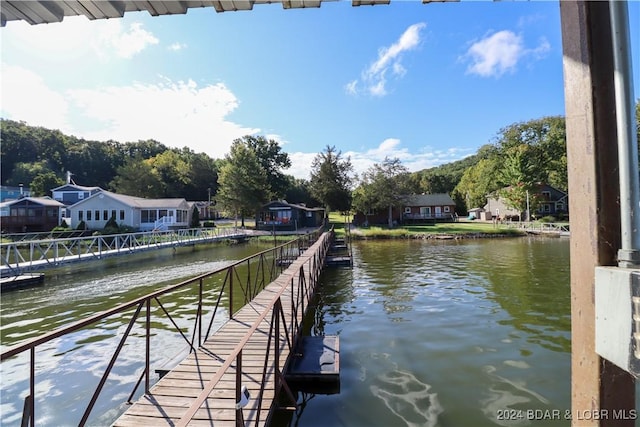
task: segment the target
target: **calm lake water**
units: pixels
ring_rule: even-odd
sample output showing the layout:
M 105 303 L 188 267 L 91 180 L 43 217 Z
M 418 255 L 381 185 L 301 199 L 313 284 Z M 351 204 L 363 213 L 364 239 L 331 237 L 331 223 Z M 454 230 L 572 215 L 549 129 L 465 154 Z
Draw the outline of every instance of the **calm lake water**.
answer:
M 507 410 L 570 410 L 570 309 L 568 239 L 521 238 L 453 241 L 385 241 L 359 242 L 354 245 L 354 267 L 325 270 L 314 313 L 309 313 L 310 333 L 340 335 L 341 393 L 310 396 L 293 418 L 278 418 L 276 426 L 456 426 L 534 425 L 540 422 L 523 419 L 509 419 Z M 189 250 L 151 252 L 131 259 L 113 258 L 100 263 L 63 269 L 47 276 L 46 286 L 3 294 L 0 312 L 2 347 L 13 344 L 156 289 L 160 284 L 175 283 L 187 276 L 213 270 L 267 247 L 250 244 L 233 246 L 212 246 Z M 76 425 L 105 363 L 103 353 L 112 349 L 123 324 L 116 319 L 99 325 L 92 330 L 53 342 L 38 357 L 38 425 Z M 2 425 L 19 425 L 26 388 L 26 359 L 17 358 L 2 364 L 0 393 Z M 98 401 L 90 425 L 109 425 L 125 407 L 118 402 L 128 397 L 139 365 L 130 363 L 126 348 L 124 362 L 117 366 L 108 396 Z M 172 356 L 183 346 L 168 325 L 159 324 L 156 339 L 162 350 L 153 354 L 154 363 Z M 567 420 L 545 420 L 543 426 L 568 426 Z M 179 295 L 173 304 L 181 306 Z
M 315 316 L 317 320 L 311 334 L 340 335 L 341 393 L 336 395 L 312 397 L 290 423 L 299 427 L 323 426 L 510 426 L 525 425 L 566 426 L 565 411 L 570 409 L 570 309 L 568 239 L 517 238 L 434 242 L 402 241 L 366 242 L 354 245 L 354 268 L 327 270 L 319 293 Z M 540 421 L 510 418 L 509 409 L 559 411 L 562 419 Z

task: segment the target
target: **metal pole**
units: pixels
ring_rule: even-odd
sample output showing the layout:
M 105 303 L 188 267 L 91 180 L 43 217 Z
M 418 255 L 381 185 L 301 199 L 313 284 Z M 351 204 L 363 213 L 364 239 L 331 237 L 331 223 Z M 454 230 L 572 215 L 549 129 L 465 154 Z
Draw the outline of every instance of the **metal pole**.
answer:
M 609 4 L 614 61 L 614 82 L 616 105 L 616 118 L 619 160 L 620 191 L 621 231 L 621 247 L 618 253 L 618 266 L 627 268 L 640 267 L 640 208 L 637 135 L 635 130 L 632 70 L 629 29 L 628 6 L 626 1 L 610 0 Z

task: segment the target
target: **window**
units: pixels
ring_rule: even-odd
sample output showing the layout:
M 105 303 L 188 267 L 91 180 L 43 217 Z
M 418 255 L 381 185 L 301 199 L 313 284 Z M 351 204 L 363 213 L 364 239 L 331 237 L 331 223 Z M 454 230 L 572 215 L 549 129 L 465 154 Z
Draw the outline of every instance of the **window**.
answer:
M 370 208 L 369 208 L 365 214 L 366 215 L 375 215 L 376 213 L 376 209 Z
M 125 219 L 125 212 L 124 210 L 120 210 L 120 221 L 124 221 Z
M 450 211 L 450 207 L 448 206 L 444 206 L 444 211 L 445 213 L 449 213 Z
M 167 211 L 166 209 L 161 209 L 163 210 L 159 210 L 159 216 L 158 214 L 159 218 L 160 218 L 168 216 Z
M 110 219 L 111 218 L 113 218 L 115 221 L 116 217 L 116 210 L 112 210 L 111 213 Z
M 141 222 L 144 223 L 148 223 L 155 222 L 157 219 L 157 210 L 141 210 Z
M 78 195 L 78 199 L 80 200 L 84 199 L 85 195 L 83 192 L 79 192 Z
M 107 221 L 109 219 L 108 214 L 108 210 L 103 210 L 103 220 Z
M 404 213 L 406 214 L 410 214 L 411 212 L 411 207 L 405 207 L 404 209 Z
M 87 212 L 87 221 L 91 221 L 92 219 L 92 212 L 93 211 L 89 210 Z
M 542 196 L 543 200 L 549 201 L 551 199 L 551 195 L 550 191 L 542 191 Z

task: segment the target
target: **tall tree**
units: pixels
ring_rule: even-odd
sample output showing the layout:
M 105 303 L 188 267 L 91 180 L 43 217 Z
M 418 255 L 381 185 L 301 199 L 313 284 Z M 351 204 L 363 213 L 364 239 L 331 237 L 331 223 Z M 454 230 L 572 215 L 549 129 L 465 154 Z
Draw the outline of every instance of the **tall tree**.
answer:
M 303 204 L 310 207 L 315 207 L 320 205 L 320 203 L 312 197 L 310 189 L 310 184 L 308 180 L 296 178 L 290 175 L 286 175 L 287 183 L 287 189 L 285 194 L 285 198 L 288 202 L 298 204 Z
M 245 144 L 254 151 L 260 164 L 266 173 L 272 198 L 282 198 L 286 191 L 288 182 L 282 170 L 291 167 L 291 162 L 288 154 L 281 151 L 281 147 L 275 140 L 269 139 L 263 136 L 254 136 L 248 135 L 236 140 Z
M 517 150 L 524 146 L 522 153 L 526 156 L 526 160 L 530 174 L 526 181 L 535 180 L 553 185 L 563 190 L 567 190 L 566 165 L 566 142 L 565 121 L 563 117 L 557 116 L 549 116 L 541 118 L 513 124 L 500 130 L 496 146 L 502 155 L 512 156 L 517 155 Z M 518 160 L 521 164 L 523 160 Z
M 380 164 L 376 163 L 364 173 L 361 186 L 364 187 L 362 192 L 365 201 L 373 202 L 373 208 L 387 209 L 388 215 L 388 225 L 391 229 L 393 225 L 393 208 L 401 205 L 407 193 L 409 173 L 407 169 L 397 157 L 392 159 L 385 157 L 384 161 Z
M 541 174 L 543 173 L 537 166 L 535 162 L 539 155 L 535 153 L 539 147 L 522 144 L 508 149 L 503 158 L 503 165 L 498 174 L 502 187 L 497 193 L 505 199 L 507 205 L 519 211 L 524 211 L 531 200 L 537 193 L 536 188 L 541 181 Z
M 353 167 L 349 157 L 343 159 L 341 151 L 337 151 L 335 146 L 327 146 L 324 151 L 316 155 L 312 163 L 312 168 L 310 178 L 310 188 L 312 196 L 323 204 L 327 208 L 327 213 L 333 210 L 342 211 L 349 211 L 352 199 L 351 192 L 351 188 L 353 180 Z
M 188 200 L 204 200 L 208 198 L 210 193 L 212 197 L 217 193 L 218 170 L 215 161 L 204 153 L 196 154 L 192 153 L 185 156 L 188 163 L 188 175 L 189 181 L 183 195 Z
M 163 197 L 164 191 L 162 182 L 156 172 L 148 161 L 137 155 L 136 157 L 130 158 L 125 161 L 124 165 L 117 169 L 117 174 L 109 185 L 109 187 L 118 193 L 137 197 L 156 198 Z
M 254 150 L 241 140 L 236 140 L 232 145 L 229 153 L 225 157 L 225 161 L 219 172 L 218 187 L 216 198 L 217 204 L 237 215 L 240 214 L 242 219 L 242 226 L 244 226 L 244 218 L 246 214 L 254 214 L 260 206 L 268 201 L 269 187 L 267 176 L 258 159 Z
M 55 188 L 64 184 L 64 180 L 57 176 L 54 172 L 49 171 L 38 175 L 31 181 L 30 188 L 31 194 L 34 196 L 51 196 L 51 189 Z
M 500 163 L 498 157 L 490 157 L 481 160 L 475 165 L 470 167 L 466 170 L 452 193 L 452 197 L 456 200 L 463 200 L 467 211 L 474 207 L 483 207 L 487 201 L 487 196 L 498 190 L 501 186 L 497 176 L 500 169 Z
M 184 197 L 184 192 L 187 186 L 190 182 L 188 164 L 179 153 L 173 150 L 168 150 L 155 156 L 147 161 L 154 170 L 160 181 L 162 183 L 163 191 L 162 197 Z

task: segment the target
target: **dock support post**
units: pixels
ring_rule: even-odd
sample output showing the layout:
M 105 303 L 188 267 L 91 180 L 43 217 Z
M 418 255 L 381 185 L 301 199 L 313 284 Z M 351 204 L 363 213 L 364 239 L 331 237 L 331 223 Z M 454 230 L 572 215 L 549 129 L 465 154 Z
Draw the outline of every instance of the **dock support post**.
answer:
M 620 223 L 618 165 L 613 58 L 609 2 L 561 1 L 560 6 L 563 49 L 569 196 L 571 218 L 571 240 L 570 253 L 571 275 L 572 404 L 573 426 L 634 426 L 635 420 L 612 419 L 614 411 L 631 414 L 635 407 L 635 384 L 631 375 L 600 357 L 595 351 L 595 304 L 594 300 L 595 266 L 616 265 L 616 253 L 621 241 Z M 589 414 L 589 419 L 576 419 L 579 414 Z M 595 414 L 609 414 L 600 419 Z
M 236 427 L 244 427 L 244 419 L 243 410 L 240 404 L 242 396 L 241 397 L 242 391 L 242 350 L 240 350 L 236 358 L 236 383 L 235 385 L 236 395 L 235 399 L 236 403 Z

